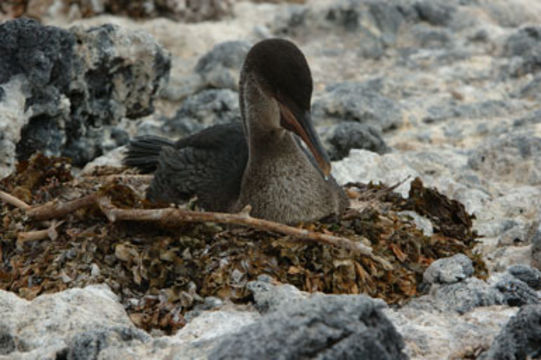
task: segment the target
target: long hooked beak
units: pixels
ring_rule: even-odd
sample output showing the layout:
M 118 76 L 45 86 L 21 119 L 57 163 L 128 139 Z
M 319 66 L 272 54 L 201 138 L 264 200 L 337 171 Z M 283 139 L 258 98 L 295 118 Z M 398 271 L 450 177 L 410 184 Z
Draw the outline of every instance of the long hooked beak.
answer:
M 278 100 L 281 114 L 281 123 L 282 127 L 295 133 L 303 140 L 313 155 L 318 165 L 327 180 L 331 171 L 331 165 L 330 160 L 312 124 L 310 111 L 300 112 L 299 110 L 297 115 L 286 105 L 281 101 Z

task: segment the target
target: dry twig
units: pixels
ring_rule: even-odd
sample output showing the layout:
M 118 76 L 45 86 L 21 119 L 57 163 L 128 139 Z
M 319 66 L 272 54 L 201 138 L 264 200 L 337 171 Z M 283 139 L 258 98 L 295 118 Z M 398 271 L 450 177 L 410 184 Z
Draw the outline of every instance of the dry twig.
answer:
M 27 210 L 31 208 L 31 206 L 25 202 L 5 192 L 1 191 L 0 192 L 0 199 L 7 203 L 24 210 Z
M 98 193 L 92 193 L 81 198 L 66 202 L 61 202 L 54 200 L 42 205 L 28 209 L 26 213 L 28 216 L 36 220 L 46 220 L 61 217 L 79 209 L 87 207 L 95 204 L 98 197 Z
M 115 207 L 110 199 L 96 192 L 78 199 L 66 202 L 52 201 L 43 205 L 27 209 L 26 214 L 30 217 L 37 220 L 46 220 L 64 216 L 76 210 L 97 204 L 106 217 L 112 222 L 121 221 L 151 221 L 165 224 L 174 225 L 186 222 L 211 222 L 247 226 L 255 229 L 277 233 L 289 236 L 296 240 L 317 242 L 331 245 L 346 249 L 355 253 L 365 255 L 380 263 L 388 270 L 392 270 L 392 265 L 384 259 L 373 254 L 370 246 L 341 237 L 306 230 L 267 220 L 252 217 L 248 214 L 251 208 L 247 207 L 237 214 L 226 213 L 194 211 L 178 208 L 144 209 L 123 209 Z M 38 236 L 46 236 L 41 232 L 47 230 L 41 230 Z
M 81 178 L 84 179 L 96 179 L 101 181 L 110 182 L 118 180 L 139 180 L 150 183 L 154 175 L 150 174 L 116 174 L 101 176 L 83 174 Z
M 64 221 L 57 222 L 53 221 L 49 228 L 41 230 L 24 232 L 19 232 L 17 235 L 17 245 L 20 246 L 24 243 L 30 241 L 35 241 L 44 239 L 48 237 L 53 241 L 57 239 L 58 235 L 56 228 L 64 223 Z
M 244 208 L 241 212 L 235 213 L 201 212 L 175 208 L 151 209 L 122 209 L 115 207 L 107 197 L 99 197 L 98 204 L 102 211 L 111 222 L 119 221 L 156 221 L 166 224 L 172 225 L 187 222 L 214 222 L 226 224 L 231 224 L 247 226 L 255 229 L 277 233 L 290 236 L 296 239 L 328 244 L 347 249 L 355 253 L 368 256 L 381 263 L 388 269 L 392 268 L 392 265 L 383 259 L 373 255 L 371 247 L 365 245 L 358 242 L 354 242 L 346 238 L 306 230 L 267 220 L 251 217 L 249 214 L 250 207 Z

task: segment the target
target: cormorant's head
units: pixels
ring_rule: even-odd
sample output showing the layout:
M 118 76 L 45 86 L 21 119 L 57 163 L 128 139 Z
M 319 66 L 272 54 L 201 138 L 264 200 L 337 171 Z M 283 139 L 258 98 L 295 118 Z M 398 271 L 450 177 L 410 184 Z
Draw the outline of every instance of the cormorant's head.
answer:
M 290 41 L 282 39 L 268 39 L 259 42 L 252 47 L 248 53 L 242 69 L 240 88 L 243 92 L 243 84 L 249 76 L 256 83 L 260 90 L 268 97 L 275 100 L 280 110 L 280 126 L 298 135 L 309 148 L 323 173 L 328 176 L 331 169 L 330 161 L 312 125 L 310 107 L 313 84 L 310 70 L 305 57 L 298 47 Z

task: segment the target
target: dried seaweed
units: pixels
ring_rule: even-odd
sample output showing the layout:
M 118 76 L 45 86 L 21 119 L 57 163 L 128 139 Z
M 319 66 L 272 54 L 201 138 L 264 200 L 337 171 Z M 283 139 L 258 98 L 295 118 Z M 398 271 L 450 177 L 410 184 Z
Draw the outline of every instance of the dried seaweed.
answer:
M 95 206 L 71 212 L 56 229 L 57 238 L 17 243 L 17 234 L 27 231 L 47 229 L 51 224 L 29 219 L 23 211 L 1 202 L 0 288 L 14 292 L 28 299 L 41 294 L 94 283 L 107 283 L 119 296 L 135 324 L 145 329 L 160 329 L 170 334 L 185 324 L 183 314 L 208 296 L 216 296 L 236 302 L 247 302 L 252 298 L 245 284 L 262 274 L 266 274 L 283 283 L 291 283 L 303 291 L 348 294 L 363 293 L 383 299 L 390 304 L 402 304 L 412 297 L 419 295 L 423 271 L 434 260 L 461 252 L 473 259 L 477 276 L 486 277 L 486 269 L 481 259 L 472 252 L 476 236 L 471 230 L 471 218 L 460 203 L 449 199 L 435 190 L 424 188 L 420 180 L 415 179 L 410 199 L 403 199 L 388 186 L 355 184 L 349 186 L 348 192 L 352 200 L 352 208 L 334 222 L 320 222 L 303 226 L 309 230 L 330 233 L 372 245 L 375 254 L 384 258 L 394 266 L 392 271 L 385 270 L 381 264 L 365 256 L 354 255 L 346 250 L 320 244 L 288 241 L 287 237 L 254 229 L 205 223 L 195 223 L 172 227 L 142 222 L 110 223 Z M 69 164 L 65 159 L 37 156 L 17 167 L 16 173 L 0 182 L 0 189 L 11 193 L 26 194 L 24 200 L 31 204 L 40 204 L 51 199 L 72 200 L 93 193 L 98 189 L 109 196 L 116 207 L 145 209 L 155 207 L 141 197 L 145 179 L 122 176 L 110 177 L 123 170 L 107 168 L 99 169 L 92 176 L 73 179 L 69 173 Z M 398 212 L 406 209 L 413 210 L 433 221 L 435 232 L 430 238 Z

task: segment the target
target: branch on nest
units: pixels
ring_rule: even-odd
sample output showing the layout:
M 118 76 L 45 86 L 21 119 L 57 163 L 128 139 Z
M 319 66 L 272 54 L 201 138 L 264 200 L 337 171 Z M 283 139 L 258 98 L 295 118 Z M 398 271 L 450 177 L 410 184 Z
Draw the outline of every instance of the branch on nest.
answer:
M 48 237 L 53 241 L 57 239 L 58 235 L 56 228 L 64 223 L 64 221 L 56 222 L 54 220 L 48 229 L 34 231 L 22 232 L 17 233 L 17 246 L 20 247 L 24 243 L 30 241 L 35 241 L 44 239 Z
M 96 204 L 110 222 L 123 221 L 143 221 L 158 222 L 170 225 L 176 225 L 187 222 L 211 222 L 246 226 L 254 229 L 283 234 L 291 237 L 295 240 L 316 242 L 332 245 L 349 250 L 357 254 L 364 255 L 383 265 L 386 270 L 392 270 L 392 266 L 388 261 L 373 254 L 370 246 L 341 237 L 306 230 L 267 220 L 251 217 L 249 213 L 251 209 L 247 207 L 237 214 L 226 213 L 194 211 L 176 208 L 148 209 L 123 209 L 115 207 L 109 198 L 96 192 L 78 199 L 66 202 L 52 201 L 43 205 L 27 209 L 26 214 L 30 217 L 37 220 L 46 220 L 61 217 L 79 209 L 91 206 Z
M 61 217 L 79 209 L 95 205 L 98 198 L 98 193 L 92 193 L 81 198 L 66 202 L 61 202 L 54 200 L 42 205 L 28 209 L 26 213 L 28 216 L 36 220 L 46 220 Z
M 115 207 L 107 197 L 99 197 L 98 204 L 102 211 L 111 222 L 120 221 L 157 221 L 164 224 L 173 225 L 188 222 L 213 222 L 225 224 L 232 224 L 246 226 L 254 229 L 278 233 L 292 237 L 298 240 L 305 240 L 332 245 L 349 250 L 355 253 L 368 256 L 385 266 L 387 269 L 391 269 L 392 265 L 383 259 L 376 256 L 372 253 L 372 248 L 358 242 L 354 242 L 346 238 L 306 230 L 267 220 L 251 217 L 249 214 L 251 208 L 248 206 L 238 213 L 201 212 L 175 208 L 151 209 L 122 209 Z
M 154 175 L 144 174 L 116 174 L 101 176 L 83 174 L 81 179 L 98 179 L 101 181 L 110 182 L 118 180 L 141 180 L 150 183 Z
M 0 199 L 7 203 L 24 210 L 28 210 L 32 207 L 23 201 L 5 192 L 1 191 L 0 192 Z

